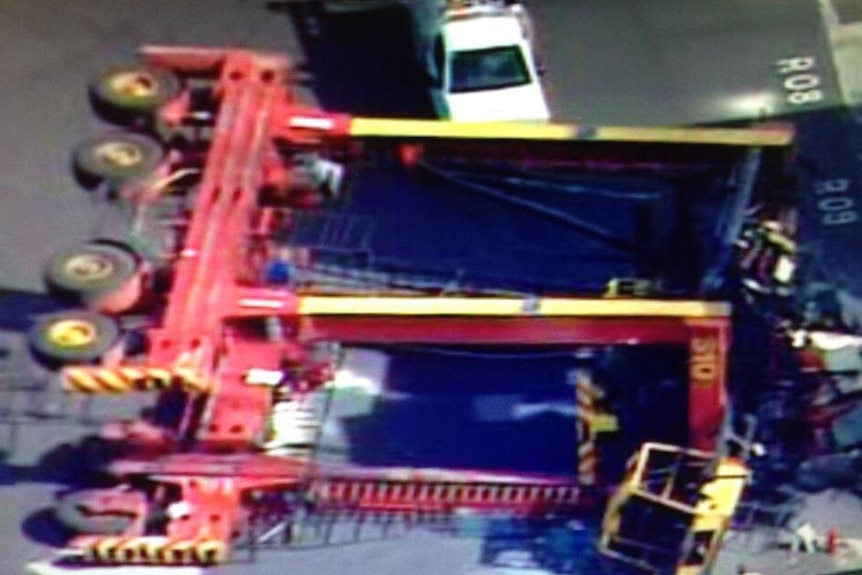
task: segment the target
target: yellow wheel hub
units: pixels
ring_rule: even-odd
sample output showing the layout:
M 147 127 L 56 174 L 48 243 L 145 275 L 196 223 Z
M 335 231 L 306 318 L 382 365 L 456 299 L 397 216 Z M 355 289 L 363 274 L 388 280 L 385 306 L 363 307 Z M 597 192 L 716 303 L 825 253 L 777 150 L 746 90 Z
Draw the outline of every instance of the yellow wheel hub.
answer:
M 122 96 L 140 99 L 152 98 L 158 94 L 158 80 L 153 76 L 145 72 L 137 71 L 131 71 L 129 72 L 122 72 L 114 75 L 108 80 L 108 84 L 113 92 Z
M 64 319 L 56 322 L 50 325 L 47 331 L 47 337 L 50 342 L 58 347 L 67 348 L 77 348 L 89 345 L 96 341 L 97 335 L 96 327 L 92 323 L 79 319 Z
M 86 282 L 93 282 L 105 279 L 111 276 L 115 269 L 114 262 L 110 259 L 101 254 L 89 253 L 82 254 L 73 256 L 67 260 L 64 266 L 64 270 L 66 274 L 73 277 L 78 280 Z
M 121 168 L 130 167 L 140 164 L 143 159 L 143 154 L 139 146 L 129 142 L 115 141 L 117 142 L 107 142 L 98 146 L 95 151 L 95 155 L 102 161 L 108 164 Z

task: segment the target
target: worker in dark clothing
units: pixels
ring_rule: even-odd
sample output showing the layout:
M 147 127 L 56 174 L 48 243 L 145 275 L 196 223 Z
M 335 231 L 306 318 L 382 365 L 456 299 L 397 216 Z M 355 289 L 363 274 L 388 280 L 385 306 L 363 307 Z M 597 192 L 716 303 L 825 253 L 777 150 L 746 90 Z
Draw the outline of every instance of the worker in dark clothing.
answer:
M 740 266 L 745 274 L 743 284 L 755 293 L 768 294 L 785 297 L 791 294 L 791 286 L 795 273 L 796 243 L 784 233 L 784 228 L 777 222 L 767 220 L 745 230 L 737 246 L 741 250 Z

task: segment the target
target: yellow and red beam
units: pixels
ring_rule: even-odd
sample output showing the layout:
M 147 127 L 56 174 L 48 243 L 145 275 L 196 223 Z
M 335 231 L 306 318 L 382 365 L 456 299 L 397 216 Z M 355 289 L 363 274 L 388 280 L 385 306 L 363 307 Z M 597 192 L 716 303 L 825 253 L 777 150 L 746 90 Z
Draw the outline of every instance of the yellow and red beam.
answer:
M 246 289 L 238 292 L 230 315 L 237 318 L 277 316 L 300 320 L 301 338 L 334 340 L 349 343 L 437 343 L 610 344 L 685 343 L 689 338 L 688 322 L 705 319 L 728 321 L 731 307 L 726 303 L 689 300 L 563 298 L 446 297 L 348 296 L 297 296 L 285 290 Z
M 578 141 L 665 144 L 741 146 L 787 146 L 793 141 L 794 131 L 790 125 L 774 125 L 757 128 L 656 127 L 599 126 L 556 123 L 525 123 L 521 122 L 471 123 L 447 121 L 352 117 L 349 122 L 347 135 L 358 139 L 485 140 L 500 141 L 511 140 L 549 142 L 569 142 Z M 333 123 L 333 129 L 341 124 Z
M 689 321 L 690 336 L 688 341 L 689 355 L 689 381 L 688 394 L 689 398 L 688 413 L 690 435 L 688 445 L 694 448 L 709 451 L 717 449 L 718 434 L 721 429 L 728 403 L 726 384 L 728 373 L 728 359 L 731 340 L 731 327 L 729 321 L 706 318 L 700 318 Z
M 685 343 L 690 339 L 689 321 L 703 319 L 729 321 L 730 305 L 714 302 L 650 300 L 619 300 L 572 298 L 411 297 L 304 296 L 297 300 L 297 312 L 300 318 L 300 337 L 354 343 L 400 343 L 566 345 L 674 344 Z
M 576 124 L 468 123 L 433 120 L 415 120 L 355 117 L 293 107 L 284 109 L 284 118 L 276 128 L 280 138 L 297 143 L 314 143 L 333 146 L 342 146 L 348 155 L 361 161 L 381 156 L 399 158 L 404 165 L 411 166 L 420 161 L 467 161 L 472 165 L 501 164 L 529 165 L 534 168 L 544 166 L 575 165 L 579 162 L 613 165 L 624 170 L 645 165 L 657 167 L 686 165 L 701 166 L 708 156 L 710 164 L 738 162 L 741 152 L 757 148 L 780 154 L 794 142 L 795 134 L 792 126 L 781 124 L 752 128 L 642 127 L 580 125 Z

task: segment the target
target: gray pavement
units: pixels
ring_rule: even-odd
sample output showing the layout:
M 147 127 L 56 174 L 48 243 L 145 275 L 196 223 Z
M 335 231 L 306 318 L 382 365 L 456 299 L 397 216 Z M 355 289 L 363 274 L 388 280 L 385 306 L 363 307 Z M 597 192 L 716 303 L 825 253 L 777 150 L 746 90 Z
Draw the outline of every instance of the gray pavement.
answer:
M 105 214 L 73 184 L 68 169 L 68 152 L 77 141 L 101 130 L 86 108 L 85 80 L 107 65 L 128 60 L 136 46 L 145 43 L 247 46 L 280 50 L 331 66 L 319 98 L 332 108 L 371 113 L 412 113 L 422 107 L 396 98 L 406 80 L 378 62 L 362 60 L 402 51 L 392 45 L 399 36 L 381 34 L 364 19 L 359 27 L 343 21 L 337 31 L 345 35 L 340 54 L 320 56 L 305 36 L 294 32 L 290 19 L 264 10 L 262 1 L 244 0 L 121 0 L 75 0 L 10 0 L 0 3 L 0 70 L 6 79 L 0 94 L 0 151 L 0 341 L 18 347 L 29 315 L 51 307 L 43 298 L 40 281 L 42 262 L 59 247 L 91 237 Z M 580 119 L 592 123 L 678 123 L 722 121 L 751 115 L 780 104 L 787 95 L 774 69 L 778 60 L 812 55 L 829 61 L 814 0 L 756 3 L 740 0 L 681 0 L 547 1 L 532 4 L 549 71 L 549 89 L 555 116 L 562 120 Z M 408 539 L 330 548 L 325 551 L 263 554 L 258 567 L 225 567 L 224 572 L 360 573 L 478 573 L 478 541 L 417 534 Z M 44 544 L 55 540 L 36 511 L 49 504 L 57 483 L 35 473 L 31 466 L 56 445 L 87 433 L 91 427 L 67 424 L 28 426 L 22 433 L 21 448 L 0 476 L 0 568 L 0 573 L 18 573 L 25 560 L 45 551 Z M 824 108 L 838 99 L 832 75 L 824 74 Z
M 829 61 L 828 48 L 817 25 L 819 18 L 816 3 L 806 0 L 760 3 L 735 0 L 708 2 L 697 0 L 617 0 L 613 2 L 571 2 L 534 2 L 530 4 L 537 20 L 540 40 L 546 46 L 551 96 L 556 117 L 600 124 L 670 124 L 715 122 L 756 117 L 764 107 L 775 112 L 784 97 L 780 80 L 775 73 L 777 61 L 798 56 L 812 56 Z M 826 108 L 836 102 L 838 97 L 829 95 L 817 104 Z M 828 94 L 831 87 L 828 77 L 823 91 Z
M 853 3 L 830 0 L 818 0 L 824 25 L 832 50 L 833 61 L 844 102 L 853 107 L 862 105 L 862 74 L 860 65 L 862 58 L 862 15 Z
M 102 226 L 105 213 L 86 194 L 75 187 L 68 169 L 70 148 L 78 141 L 103 129 L 91 117 L 86 102 L 87 79 L 107 65 L 125 61 L 141 43 L 230 44 L 295 51 L 297 47 L 287 23 L 262 9 L 261 3 L 244 1 L 207 3 L 191 1 L 169 2 L 87 0 L 69 3 L 48 0 L 0 2 L 0 71 L 5 79 L 0 101 L 3 117 L 0 123 L 0 194 L 0 342 L 21 348 L 21 331 L 27 326 L 27 315 L 51 308 L 42 296 L 41 273 L 44 260 L 57 249 L 88 238 Z M 0 544 L 0 573 L 20 573 L 26 560 L 46 552 L 43 543 L 56 542 L 57 537 L 40 511 L 49 505 L 59 485 L 34 466 L 45 453 L 55 450 L 57 446 L 93 431 L 91 426 L 43 423 L 22 428 L 18 450 L 2 469 L 0 481 L 0 529 L 5 536 Z M 112 404 L 101 406 L 120 416 L 134 401 L 121 410 Z

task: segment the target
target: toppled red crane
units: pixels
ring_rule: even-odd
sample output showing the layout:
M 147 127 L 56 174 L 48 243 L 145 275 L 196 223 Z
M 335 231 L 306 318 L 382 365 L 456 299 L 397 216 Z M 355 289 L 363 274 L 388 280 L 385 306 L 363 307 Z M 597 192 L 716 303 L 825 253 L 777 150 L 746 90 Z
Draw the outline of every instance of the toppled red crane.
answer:
M 114 240 L 102 240 L 59 254 L 48 268 L 49 287 L 87 310 L 56 314 L 38 323 L 31 334 L 34 351 L 41 360 L 60 365 L 64 389 L 74 393 L 109 394 L 158 390 L 157 410 L 178 412 L 166 424 L 144 419 L 130 425 L 114 425 L 104 434 L 122 449 L 107 470 L 123 483 L 115 490 L 74 495 L 63 508 L 73 522 L 87 515 L 90 532 L 70 542 L 84 561 L 99 563 L 206 564 L 224 561 L 234 538 L 244 530 L 254 494 L 280 489 L 305 494 L 317 505 L 408 512 L 450 512 L 458 508 L 501 508 L 525 513 L 568 512 L 595 501 L 589 493 L 596 481 L 594 467 L 579 468 L 579 479 L 410 470 L 334 468 L 300 457 L 264 455 L 260 446 L 272 412 L 273 388 L 295 402 L 329 381 L 339 366 L 339 343 L 444 343 L 546 345 L 676 344 L 689 347 L 688 444 L 712 449 L 724 416 L 729 306 L 701 301 L 534 297 L 383 297 L 359 295 L 314 295 L 287 284 L 301 254 L 286 253 L 276 237 L 303 210 L 318 210 L 344 193 L 345 166 L 374 162 L 411 169 L 433 158 L 476 165 L 499 160 L 529 166 L 651 167 L 712 159 L 723 169 L 737 165 L 751 149 L 784 149 L 793 135 L 781 128 L 748 130 L 597 128 L 560 125 L 463 125 L 440 122 L 358 118 L 307 108 L 295 100 L 289 62 L 279 55 L 216 49 L 149 47 L 140 51 L 144 66 L 112 70 L 93 85 L 92 100 L 99 115 L 134 131 L 86 141 L 75 153 L 76 172 L 81 182 L 111 193 L 135 209 L 137 226 L 174 198 L 174 213 L 160 219 L 159 250 L 154 254 Z M 584 383 L 580 449 L 589 463 L 600 419 L 589 407 L 595 399 Z M 282 282 L 272 282 L 272 261 L 281 264 Z M 143 334 L 143 346 L 135 347 L 131 334 Z

